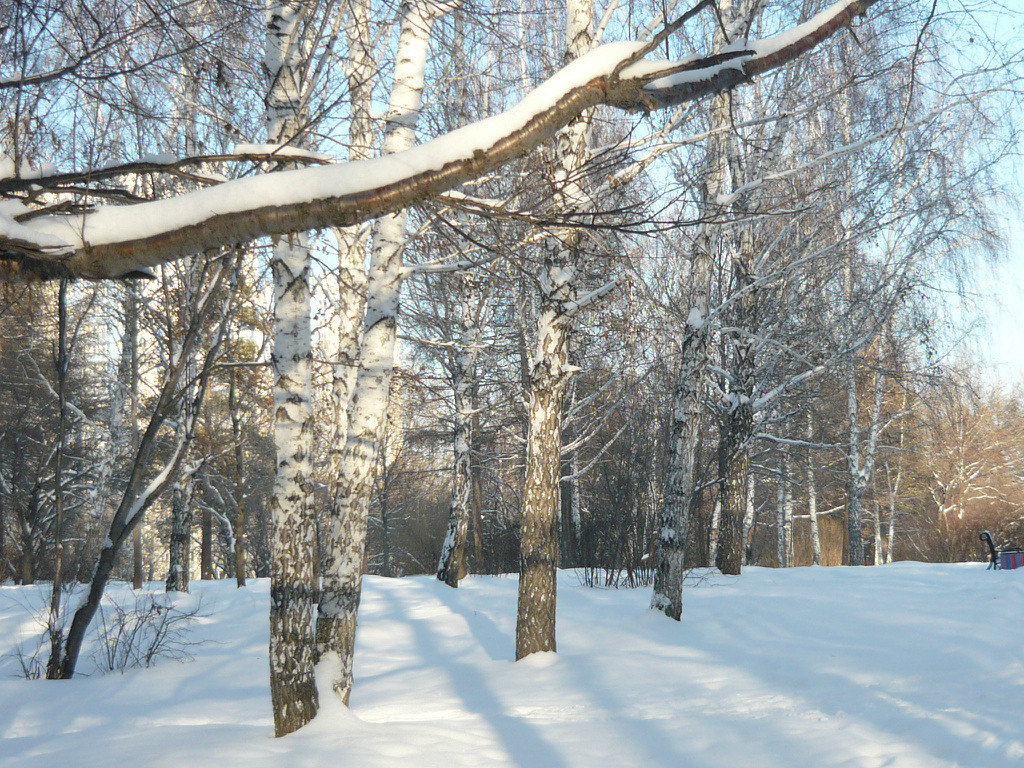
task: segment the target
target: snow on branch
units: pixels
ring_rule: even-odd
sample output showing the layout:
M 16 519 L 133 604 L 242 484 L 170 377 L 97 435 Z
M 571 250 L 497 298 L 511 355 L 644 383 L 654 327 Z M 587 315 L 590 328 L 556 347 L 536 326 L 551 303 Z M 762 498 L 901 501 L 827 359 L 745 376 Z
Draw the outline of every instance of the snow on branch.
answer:
M 121 277 L 180 257 L 265 236 L 351 225 L 433 198 L 533 150 L 584 111 L 603 104 L 635 112 L 669 107 L 726 90 L 794 60 L 847 25 L 877 0 L 841 0 L 803 24 L 764 40 L 736 43 L 725 52 L 673 62 L 642 60 L 662 34 L 645 43 L 627 42 L 604 44 L 572 62 L 504 113 L 469 125 L 403 152 L 373 159 L 264 174 L 228 182 L 167 199 L 127 205 L 105 205 L 85 214 L 40 216 L 16 225 L 33 230 L 33 238 L 19 237 L 6 221 L 0 231 L 0 278 L 69 276 L 100 279 Z M 670 31 L 693 13 L 665 27 Z M 34 242 L 48 245 L 34 250 Z

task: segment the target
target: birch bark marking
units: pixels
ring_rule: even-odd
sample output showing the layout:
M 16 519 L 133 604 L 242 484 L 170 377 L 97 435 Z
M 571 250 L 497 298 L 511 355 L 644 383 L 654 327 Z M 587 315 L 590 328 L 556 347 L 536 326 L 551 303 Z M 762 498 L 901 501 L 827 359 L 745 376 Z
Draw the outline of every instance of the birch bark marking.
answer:
M 402 253 L 406 234 L 406 213 L 402 211 L 380 217 L 374 224 L 366 297 L 366 306 L 358 369 L 348 408 L 347 435 L 328 527 L 323 579 L 316 625 L 317 652 L 321 655 L 335 654 L 338 665 L 331 689 L 347 705 L 353 681 L 352 664 L 365 549 L 367 519 L 374 469 L 387 407 L 394 360 L 403 265 Z M 452 8 L 424 1 L 406 5 L 396 53 L 396 64 L 382 150 L 385 155 L 412 148 L 415 140 L 415 126 L 419 116 L 430 33 L 434 20 Z
M 310 257 L 305 235 L 296 234 L 275 240 L 271 266 L 274 284 L 274 349 L 272 354 L 276 471 L 271 506 L 272 521 L 270 635 L 270 686 L 276 736 L 283 736 L 303 726 L 315 716 L 319 705 L 314 677 L 314 610 L 316 591 L 313 563 L 315 536 L 309 490 L 312 438 L 310 304 L 309 281 Z M 302 110 L 305 70 L 303 39 L 306 5 L 296 0 L 268 3 L 265 66 L 268 83 L 266 122 L 271 143 L 295 143 L 303 127 Z
M 51 648 L 45 672 L 46 679 L 59 679 L 64 632 L 61 620 L 61 596 L 64 574 L 63 528 L 65 507 L 64 502 L 64 466 L 66 447 L 67 415 L 66 411 L 68 364 L 67 331 L 67 295 L 68 279 L 61 279 L 58 291 L 58 339 L 55 360 L 58 396 L 58 429 L 56 450 L 54 458 L 54 516 L 53 525 L 54 547 L 54 564 L 47 629 L 50 638 Z
M 556 650 L 555 624 L 556 612 L 562 424 L 565 396 L 572 371 L 568 359 L 568 344 L 572 320 L 567 305 L 576 298 L 575 275 L 582 236 L 580 230 L 573 230 L 545 241 L 545 262 L 540 278 L 540 302 L 535 353 L 532 360 L 527 395 L 529 423 L 521 534 L 520 575 L 518 598 L 515 655 L 517 660 L 536 652 Z M 554 172 L 555 206 L 570 212 L 586 200 L 580 177 L 588 158 L 588 135 L 593 109 L 584 111 L 557 134 Z M 568 0 L 565 61 L 570 62 L 585 54 L 592 45 L 593 0 Z
M 756 514 L 755 498 L 756 496 L 756 479 L 753 472 L 748 472 L 747 477 L 747 481 L 745 505 L 745 511 L 743 521 L 743 565 L 747 565 L 750 561 L 752 556 L 752 535 Z
M 472 429 L 474 412 L 473 391 L 476 379 L 476 364 L 480 343 L 480 325 L 477 311 L 482 308 L 478 281 L 474 275 L 468 275 L 463 278 L 462 326 L 459 351 L 456 358 L 454 382 L 454 401 L 455 413 L 453 486 L 448 525 L 438 565 L 437 578 L 453 588 L 464 575 L 466 541 L 471 508 L 473 481 L 471 466 Z
M 820 531 L 817 507 L 817 500 L 816 481 L 814 467 L 814 455 L 812 450 L 808 449 L 806 453 L 806 468 L 805 466 L 808 503 L 808 513 L 810 521 L 811 538 L 813 555 L 812 560 L 813 565 L 821 565 L 822 556 Z M 807 410 L 806 439 L 808 443 L 812 443 L 814 435 L 814 424 L 812 412 Z
M 189 592 L 191 568 L 191 535 L 193 518 L 192 509 L 195 467 L 189 467 L 190 446 L 185 446 L 182 464 L 185 469 L 172 485 L 171 528 L 169 547 L 169 568 L 165 586 L 167 592 Z M 195 394 L 194 381 L 196 377 L 195 353 L 183 357 L 184 396 L 181 402 L 181 422 L 186 423 L 199 416 L 190 410 Z M 202 289 L 197 283 L 197 271 L 203 267 L 197 262 L 186 269 L 182 284 L 187 314 L 196 303 L 197 292 Z M 182 355 L 181 350 L 176 349 L 176 332 L 173 319 L 173 309 L 168 303 L 168 335 L 171 355 Z M 182 325 L 187 325 L 189 318 L 182 316 Z
M 709 330 L 706 322 L 711 268 L 707 237 L 702 236 L 694 249 L 692 271 L 695 296 L 687 321 L 681 353 L 680 371 L 674 394 L 665 495 L 660 517 L 658 537 L 655 542 L 656 566 L 651 607 L 678 621 L 681 617 L 685 551 L 689 524 L 689 511 L 693 493 L 695 461 L 699 438 L 703 373 L 707 363 Z
M 863 499 L 873 477 L 881 426 L 881 408 L 884 391 L 884 377 L 881 367 L 883 362 L 885 334 L 881 333 L 878 338 L 877 353 L 877 370 L 874 377 L 873 395 L 868 418 L 867 437 L 862 448 L 860 434 L 857 384 L 855 366 L 855 353 L 851 351 L 847 374 L 847 414 L 849 422 L 848 489 L 847 520 L 849 543 L 849 565 L 866 565 L 862 527 Z
M 777 561 L 779 567 L 792 567 L 793 561 L 792 522 L 793 524 L 792 493 L 789 477 L 789 452 L 785 445 L 779 447 L 778 457 L 779 465 L 779 477 L 777 487 Z

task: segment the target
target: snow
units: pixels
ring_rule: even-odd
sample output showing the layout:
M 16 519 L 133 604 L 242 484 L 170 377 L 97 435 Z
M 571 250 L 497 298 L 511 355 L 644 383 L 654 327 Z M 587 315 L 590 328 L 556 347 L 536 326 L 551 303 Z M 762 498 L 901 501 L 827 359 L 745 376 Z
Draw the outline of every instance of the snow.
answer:
M 29 212 L 30 208 L 18 200 L 2 200 L 0 204 L 0 243 L 6 242 L 12 245 L 32 251 L 42 253 L 48 252 L 52 255 L 68 255 L 72 251 L 69 244 L 57 237 L 38 231 L 15 220 L 16 216 Z M 4 169 L 0 168 L 0 178 L 3 178 Z
M 12 179 L 16 176 L 23 179 L 39 179 L 52 174 L 56 173 L 56 167 L 52 163 L 46 162 L 41 163 L 38 167 L 33 166 L 28 163 L 23 161 L 18 169 L 18 173 L 15 175 L 15 163 L 13 159 L 6 155 L 0 155 L 0 180 Z
M 581 587 L 575 572 L 559 572 L 559 652 L 512 663 L 517 582 L 514 577 L 471 577 L 456 591 L 426 577 L 365 580 L 351 712 L 330 701 L 312 724 L 285 739 L 273 740 L 267 685 L 267 580 L 256 580 L 240 591 L 230 582 L 192 582 L 207 617 L 195 628 L 194 661 L 66 682 L 26 681 L 10 677 L 16 665 L 9 656 L 0 659 L 0 765 L 7 768 L 50 766 L 167 768 L 185 765 L 375 768 L 388 766 L 562 768 L 598 766 L 658 768 L 821 768 L 894 766 L 898 768 L 1019 768 L 1024 762 L 1024 635 L 1020 626 L 1024 571 L 987 572 L 981 564 L 938 565 L 908 563 L 866 568 L 747 569 L 739 579 L 712 575 L 687 587 L 681 624 L 649 610 L 650 590 L 600 590 Z M 27 605 L 46 602 L 43 588 L 0 586 L 0 655 L 32 632 Z M 91 672 L 88 646 L 83 655 L 83 671 Z M 119 584 L 113 592 L 122 599 L 131 591 Z
M 294 158 L 312 160 L 319 162 L 337 162 L 337 158 L 323 153 L 314 152 L 304 148 L 283 144 L 276 144 L 266 143 L 262 144 L 240 143 L 234 146 L 232 154 L 241 155 L 273 155 L 280 158 Z

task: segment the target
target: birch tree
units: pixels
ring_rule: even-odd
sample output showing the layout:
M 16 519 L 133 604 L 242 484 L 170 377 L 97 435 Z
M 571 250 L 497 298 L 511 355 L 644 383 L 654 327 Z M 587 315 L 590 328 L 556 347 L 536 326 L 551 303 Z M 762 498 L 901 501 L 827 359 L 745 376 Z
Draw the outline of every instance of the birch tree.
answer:
M 306 234 L 294 233 L 275 239 L 271 264 L 274 286 L 274 349 L 273 354 L 275 437 L 277 453 L 275 483 L 271 502 L 273 525 L 270 625 L 270 685 L 276 735 L 281 736 L 300 728 L 314 717 L 319 706 L 313 672 L 315 649 L 312 642 L 317 589 L 313 564 L 315 528 L 310 497 L 312 430 L 310 248 Z M 305 30 L 308 10 L 304 2 L 269 0 L 267 8 L 267 30 L 264 66 L 268 78 L 267 133 L 271 144 L 301 146 L 308 115 L 305 105 L 309 51 Z
M 366 304 L 358 367 L 348 409 L 346 440 L 328 526 L 328 541 L 316 628 L 317 645 L 320 656 L 331 654 L 337 661 L 337 670 L 331 683 L 334 693 L 347 705 L 352 688 L 352 664 L 365 549 L 367 519 L 374 470 L 387 408 L 394 362 L 400 295 L 404 276 L 403 251 L 405 246 L 407 213 L 401 210 L 381 216 L 374 224 L 366 296 Z M 382 147 L 383 155 L 410 151 L 415 142 L 415 129 L 421 105 L 431 26 L 450 7 L 431 0 L 424 0 L 406 5 L 395 58 L 396 63 Z

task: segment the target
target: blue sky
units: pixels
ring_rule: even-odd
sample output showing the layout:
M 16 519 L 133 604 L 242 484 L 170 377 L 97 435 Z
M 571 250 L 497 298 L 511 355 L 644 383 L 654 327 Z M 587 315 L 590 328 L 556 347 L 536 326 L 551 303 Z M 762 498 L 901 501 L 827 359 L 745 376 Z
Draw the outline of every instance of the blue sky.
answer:
M 1024 224 L 1019 217 L 1019 212 L 1008 212 L 1007 216 L 1009 251 L 1007 258 L 994 272 L 987 270 L 985 276 L 978 281 L 983 294 L 981 301 L 987 325 L 977 333 L 978 347 L 993 375 L 1008 385 L 1024 381 Z

